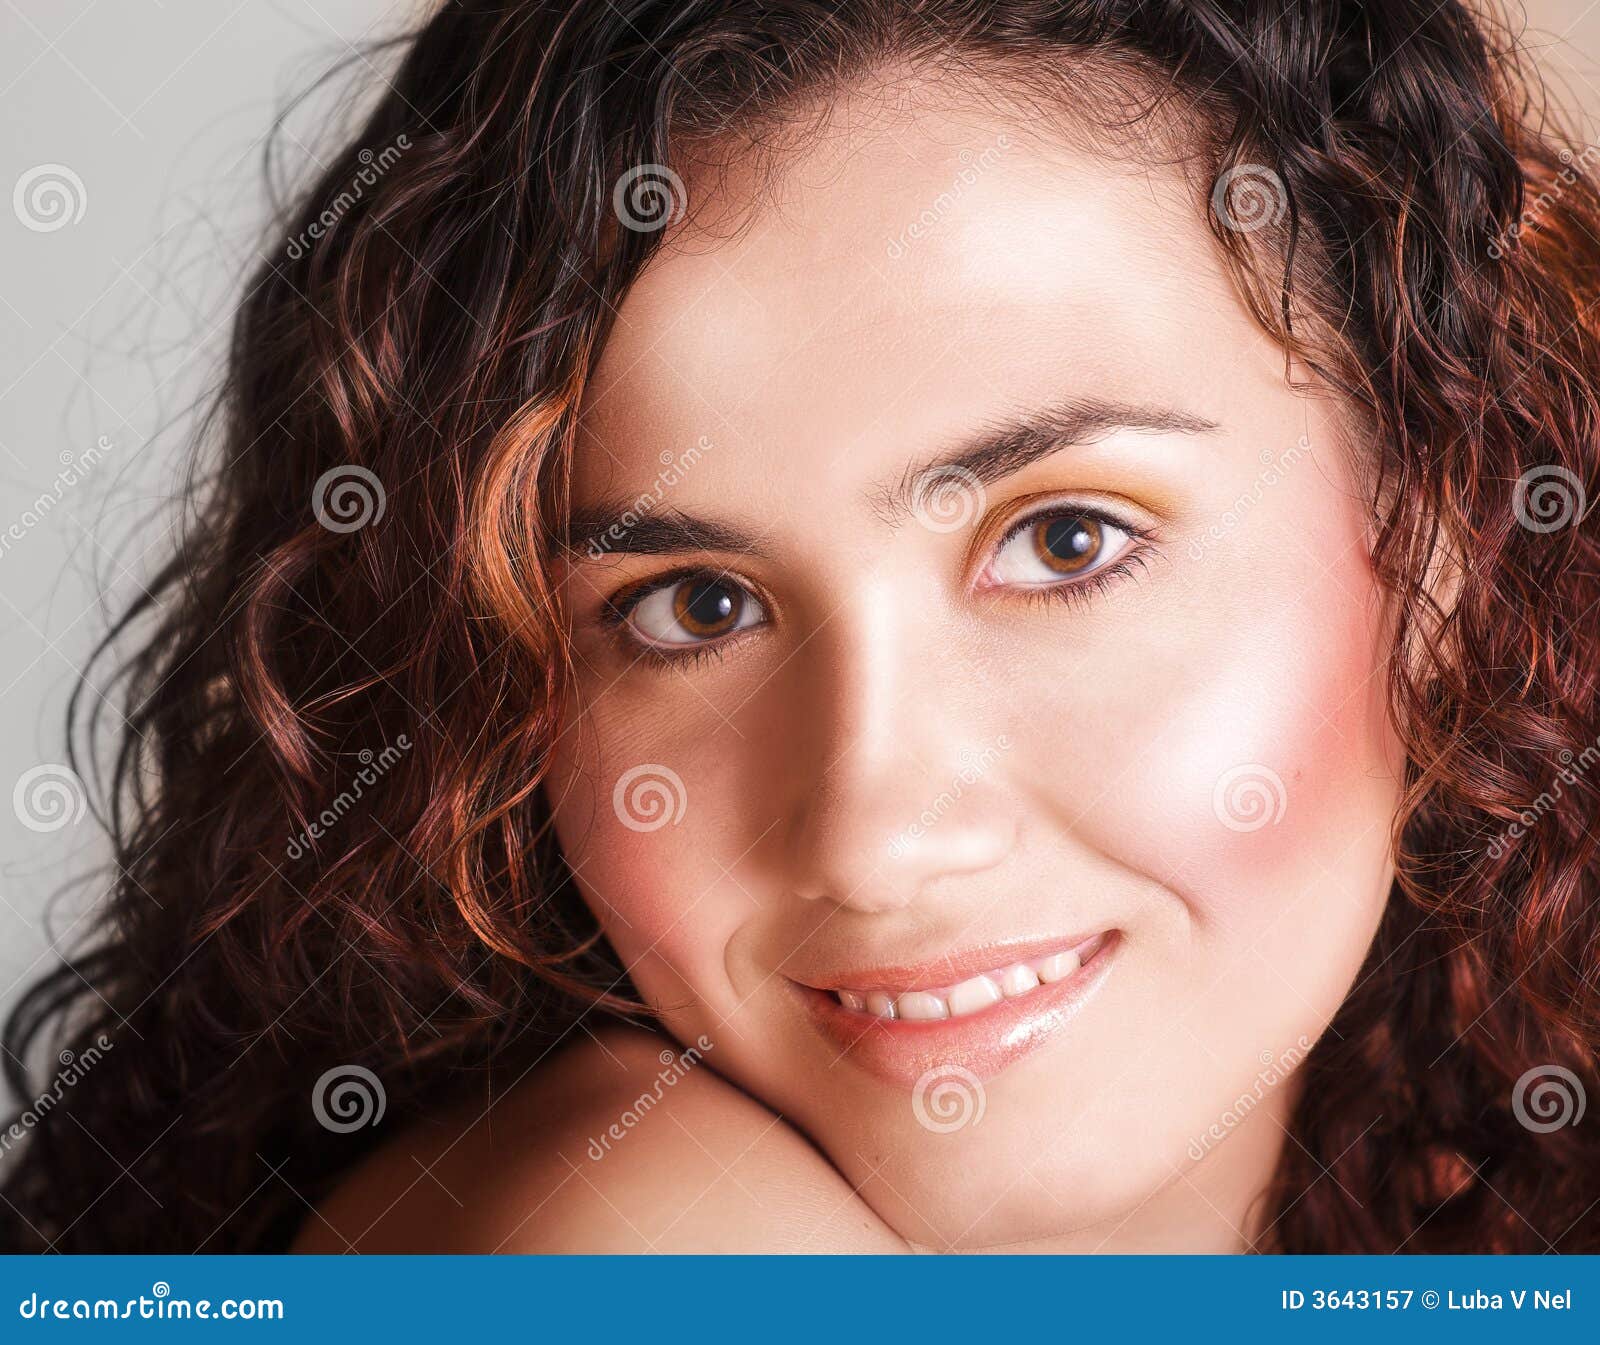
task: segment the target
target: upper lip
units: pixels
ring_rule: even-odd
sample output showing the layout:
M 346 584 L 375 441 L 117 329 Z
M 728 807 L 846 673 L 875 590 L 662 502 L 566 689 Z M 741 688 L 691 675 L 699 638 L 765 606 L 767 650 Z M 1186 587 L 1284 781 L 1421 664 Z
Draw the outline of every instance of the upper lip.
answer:
M 974 976 L 1077 947 L 1115 928 L 1106 924 L 1069 936 L 1001 940 L 915 962 L 842 964 L 837 968 L 789 978 L 817 990 L 875 989 L 894 994 L 955 984 Z

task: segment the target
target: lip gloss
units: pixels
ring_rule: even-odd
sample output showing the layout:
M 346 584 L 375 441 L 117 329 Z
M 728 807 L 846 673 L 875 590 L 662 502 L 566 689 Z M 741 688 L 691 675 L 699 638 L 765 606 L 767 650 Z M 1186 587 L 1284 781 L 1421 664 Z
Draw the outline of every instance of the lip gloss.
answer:
M 909 1088 L 930 1069 L 959 1065 L 981 1078 L 993 1077 L 1064 1028 L 1091 1000 L 1112 971 L 1122 943 L 1120 931 L 1113 930 L 1086 942 L 1095 946 L 1071 973 L 1008 998 L 1004 995 L 974 1012 L 939 1016 L 909 1016 L 896 1005 L 892 1014 L 851 1006 L 855 1000 L 887 995 L 885 989 L 875 989 L 866 997 L 854 991 L 836 992 L 792 981 L 792 987 L 819 1030 L 847 1060 L 888 1083 Z M 914 1011 L 924 1009 L 920 998 L 929 992 L 909 987 L 898 996 Z M 904 974 L 879 972 L 887 980 L 904 979 Z M 876 973 L 865 971 L 854 974 L 866 982 Z M 1029 959 L 1017 958 L 1010 967 L 1028 964 Z

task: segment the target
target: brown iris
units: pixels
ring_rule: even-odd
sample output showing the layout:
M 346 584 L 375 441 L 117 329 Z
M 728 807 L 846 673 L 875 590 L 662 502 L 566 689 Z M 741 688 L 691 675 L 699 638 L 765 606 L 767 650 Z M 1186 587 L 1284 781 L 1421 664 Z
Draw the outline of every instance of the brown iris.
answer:
M 684 581 L 676 589 L 673 596 L 674 617 L 684 631 L 698 638 L 710 638 L 729 632 L 736 627 L 742 611 L 744 595 L 736 585 L 720 579 Z
M 1102 532 L 1098 521 L 1088 516 L 1057 516 L 1037 522 L 1031 529 L 1036 557 L 1053 571 L 1063 574 L 1078 573 L 1092 565 L 1102 549 Z

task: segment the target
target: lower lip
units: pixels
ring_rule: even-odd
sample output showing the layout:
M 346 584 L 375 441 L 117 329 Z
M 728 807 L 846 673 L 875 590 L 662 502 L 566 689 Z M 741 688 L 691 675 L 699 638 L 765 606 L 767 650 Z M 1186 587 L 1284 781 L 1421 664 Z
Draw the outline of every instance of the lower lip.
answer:
M 1113 932 L 1096 955 L 1072 976 L 969 1016 L 925 1022 L 876 1018 L 844 1007 L 832 993 L 791 982 L 822 1033 L 845 1058 L 888 1083 L 911 1088 L 930 1071 L 958 1066 L 985 1080 L 996 1075 L 1055 1035 L 1086 1006 L 1103 984 L 1123 943 L 1119 932 Z

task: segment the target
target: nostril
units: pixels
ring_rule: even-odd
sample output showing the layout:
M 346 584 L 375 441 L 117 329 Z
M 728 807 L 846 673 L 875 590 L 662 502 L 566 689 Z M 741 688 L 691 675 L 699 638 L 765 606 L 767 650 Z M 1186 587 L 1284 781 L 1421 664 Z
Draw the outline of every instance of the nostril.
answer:
M 924 890 L 946 878 L 979 873 L 1003 863 L 1015 845 L 1015 825 L 999 811 L 975 803 L 967 814 L 945 816 L 920 833 L 904 828 L 898 833 L 887 828 L 880 819 L 858 819 L 852 824 L 813 829 L 802 841 L 806 849 L 795 851 L 791 888 L 802 900 L 826 900 L 843 907 L 869 912 L 899 909 L 917 902 Z
M 945 878 L 976 874 L 1002 864 L 1016 847 L 1018 803 L 992 760 L 972 767 L 950 746 L 948 773 L 927 764 L 945 758 L 940 752 L 919 752 L 915 761 L 906 760 L 904 742 L 900 750 L 869 758 L 860 751 L 837 758 L 792 809 L 785 848 L 790 888 L 803 900 L 824 900 L 859 911 L 892 911 L 915 903 L 926 889 Z
M 916 899 L 917 885 L 893 882 L 892 876 L 872 871 L 848 883 L 842 881 L 831 885 L 820 880 L 795 884 L 792 889 L 799 898 L 809 901 L 825 900 L 839 906 L 870 913 L 900 909 L 909 905 Z

